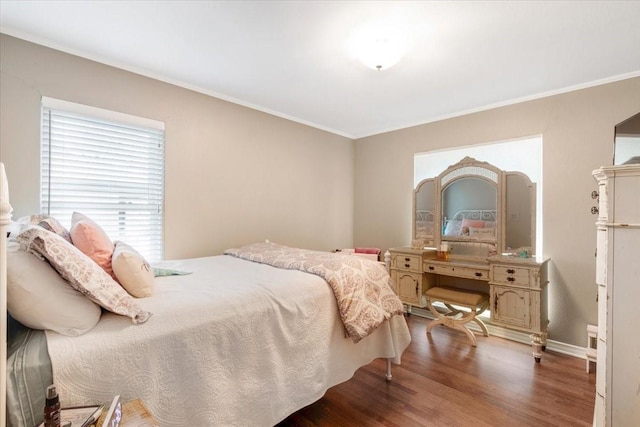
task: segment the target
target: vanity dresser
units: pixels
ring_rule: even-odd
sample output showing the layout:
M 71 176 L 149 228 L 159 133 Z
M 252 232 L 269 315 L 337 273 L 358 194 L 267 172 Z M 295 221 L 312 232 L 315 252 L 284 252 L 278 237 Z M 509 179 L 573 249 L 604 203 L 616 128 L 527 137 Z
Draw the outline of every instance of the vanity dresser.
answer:
M 535 361 L 539 363 L 546 344 L 548 330 L 547 301 L 547 265 L 549 260 L 536 255 L 536 187 L 527 176 L 519 172 L 504 171 L 488 163 L 467 157 L 448 168 L 438 176 L 421 181 L 414 189 L 412 246 L 390 248 L 390 274 L 396 285 L 396 291 L 410 314 L 412 306 L 423 308 L 427 305 L 425 291 L 435 286 L 477 291 L 489 294 L 490 324 L 530 334 Z
M 640 424 L 640 335 L 637 331 L 640 319 L 640 164 L 603 167 L 593 172 L 599 188 L 598 195 L 599 201 L 597 223 L 596 281 L 598 289 L 598 327 L 595 412 L 594 417 L 594 426 L 613 426 L 617 427 L 636 426 Z

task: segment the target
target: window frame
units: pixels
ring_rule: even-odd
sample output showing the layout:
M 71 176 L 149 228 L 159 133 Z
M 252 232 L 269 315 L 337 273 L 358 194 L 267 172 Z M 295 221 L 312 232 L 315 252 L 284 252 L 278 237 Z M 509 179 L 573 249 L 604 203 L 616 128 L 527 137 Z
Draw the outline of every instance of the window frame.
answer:
M 53 216 L 64 224 L 70 224 L 72 212 L 78 211 L 93 219 L 103 228 L 112 241 L 121 240 L 131 245 L 150 261 L 158 261 L 164 258 L 165 136 L 165 127 L 163 122 L 52 98 L 43 97 L 41 105 L 41 122 L 40 205 L 41 213 Z

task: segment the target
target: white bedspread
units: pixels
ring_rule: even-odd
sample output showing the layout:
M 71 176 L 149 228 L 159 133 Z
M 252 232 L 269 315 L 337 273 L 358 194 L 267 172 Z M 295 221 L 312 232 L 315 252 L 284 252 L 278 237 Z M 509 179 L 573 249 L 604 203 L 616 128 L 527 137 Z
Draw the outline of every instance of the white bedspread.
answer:
M 145 324 L 134 325 L 125 317 L 105 313 L 97 326 L 89 333 L 79 337 L 67 337 L 47 332 L 48 348 L 52 362 L 54 379 L 64 406 L 110 402 L 119 393 L 124 401 L 140 397 L 162 426 L 272 426 L 290 414 L 320 398 L 328 388 L 350 378 L 357 368 L 381 357 L 393 358 L 396 364 L 410 341 L 410 334 L 403 316 L 394 316 L 371 335 L 356 344 L 345 336 L 334 297 L 327 283 L 321 277 L 294 270 L 284 270 L 227 256 L 219 256 L 171 262 L 166 265 L 176 269 L 192 271 L 191 275 L 156 278 L 156 294 L 152 297 L 139 300 L 140 306 L 154 314 Z M 380 372 L 380 382 L 384 382 L 384 372 Z

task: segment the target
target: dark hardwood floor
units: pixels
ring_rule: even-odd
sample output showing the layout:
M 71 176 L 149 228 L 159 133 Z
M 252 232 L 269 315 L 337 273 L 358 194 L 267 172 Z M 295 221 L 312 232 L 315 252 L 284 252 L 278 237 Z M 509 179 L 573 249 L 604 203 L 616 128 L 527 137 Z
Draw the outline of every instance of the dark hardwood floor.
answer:
M 534 362 L 530 346 L 499 338 L 478 336 L 478 347 L 472 348 L 464 333 L 440 326 L 435 327 L 430 337 L 426 335 L 426 325 L 430 320 L 411 315 L 407 318 L 413 341 L 403 355 L 402 366 L 393 365 L 393 380 L 388 382 L 384 380 L 385 362 L 380 359 L 358 370 L 352 379 L 329 390 L 322 399 L 296 412 L 280 423 L 277 427 L 300 426 L 553 426 L 591 426 L 595 399 L 595 372 L 586 373 L 584 360 L 546 350 L 540 365 Z

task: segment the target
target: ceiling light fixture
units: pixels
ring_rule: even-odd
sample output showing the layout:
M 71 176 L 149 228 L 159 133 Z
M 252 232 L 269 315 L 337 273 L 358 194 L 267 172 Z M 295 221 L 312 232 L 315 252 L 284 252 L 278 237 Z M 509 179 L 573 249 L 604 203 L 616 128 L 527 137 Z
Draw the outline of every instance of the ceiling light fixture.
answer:
M 401 32 L 390 28 L 374 28 L 374 26 L 362 27 L 355 31 L 352 37 L 350 49 L 354 55 L 365 65 L 370 68 L 379 71 L 384 70 L 398 63 L 404 54 L 405 48 L 404 38 Z
M 403 53 L 401 47 L 392 38 L 382 37 L 371 41 L 364 45 L 360 54 L 360 60 L 368 67 L 379 71 L 384 70 L 398 63 L 401 58 Z

